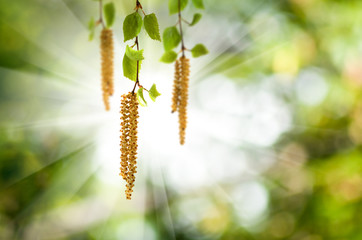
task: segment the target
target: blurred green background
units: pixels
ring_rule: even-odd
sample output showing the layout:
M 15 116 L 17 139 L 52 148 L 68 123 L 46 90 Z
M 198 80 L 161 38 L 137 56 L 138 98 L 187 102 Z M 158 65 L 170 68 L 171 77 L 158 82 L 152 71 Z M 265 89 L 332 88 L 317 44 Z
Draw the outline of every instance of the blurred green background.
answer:
M 99 41 L 88 42 L 87 23 L 91 16 L 97 17 L 98 4 L 89 0 L 2 0 L 0 7 L 0 239 L 216 239 L 361 240 L 362 236 L 362 106 L 361 98 L 362 78 L 362 1 L 358 0 L 205 0 L 206 9 L 198 26 L 186 29 L 186 45 L 202 42 L 209 48 L 210 55 L 191 61 L 189 124 L 185 147 L 178 147 L 177 118 L 170 114 L 170 107 L 173 67 L 158 61 L 163 52 L 161 44 L 139 38 L 146 55 L 141 75 L 144 86 L 156 82 L 162 94 L 160 101 L 141 109 L 140 126 L 139 168 L 133 200 L 125 201 L 124 183 L 118 175 L 119 161 L 119 124 L 118 105 L 121 95 L 133 86 L 121 74 L 121 60 L 125 47 L 122 34 L 122 22 L 125 16 L 133 11 L 134 1 L 114 1 L 117 8 L 117 19 L 115 27 L 116 91 L 110 114 L 104 112 L 101 99 L 99 72 Z M 141 1 L 146 12 L 155 12 L 159 19 L 161 31 L 176 22 L 175 16 L 168 16 L 167 1 Z M 188 19 L 197 11 L 190 3 L 183 16 Z

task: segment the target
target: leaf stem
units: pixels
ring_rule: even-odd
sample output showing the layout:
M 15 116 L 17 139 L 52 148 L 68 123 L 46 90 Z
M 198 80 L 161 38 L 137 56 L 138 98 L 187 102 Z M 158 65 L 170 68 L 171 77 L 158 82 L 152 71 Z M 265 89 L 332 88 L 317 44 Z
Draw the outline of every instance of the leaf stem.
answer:
M 182 17 L 182 22 L 183 20 L 186 24 L 191 25 L 191 23 L 186 20 L 183 18 Z

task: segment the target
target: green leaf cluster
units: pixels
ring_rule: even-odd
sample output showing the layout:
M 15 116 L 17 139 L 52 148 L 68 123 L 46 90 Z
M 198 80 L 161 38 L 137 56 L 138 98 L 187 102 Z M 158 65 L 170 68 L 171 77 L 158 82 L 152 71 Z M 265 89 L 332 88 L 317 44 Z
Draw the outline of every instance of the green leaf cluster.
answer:
M 143 20 L 142 18 L 138 12 L 134 12 L 134 13 L 128 15 L 125 19 L 123 25 L 124 42 L 134 38 L 139 34 L 141 30 L 143 25 L 149 37 L 154 40 L 161 41 L 161 40 L 158 21 L 156 15 L 153 13 L 146 15 Z
M 141 16 L 137 11 L 125 17 L 123 25 L 124 42 L 132 39 L 138 36 L 143 26 L 147 33 L 150 38 L 157 41 L 161 41 L 158 21 L 156 15 L 153 13 L 144 16 L 143 20 Z M 141 67 L 141 61 L 144 60 L 143 49 L 139 50 L 134 49 L 127 44 L 125 54 L 123 60 L 123 73 L 125 77 L 133 81 L 137 81 L 137 74 Z M 140 87 L 137 92 L 137 100 L 141 106 L 147 106 L 147 101 L 145 100 L 143 92 L 144 88 Z M 157 90 L 154 83 L 151 88 L 148 92 L 151 100 L 155 101 L 160 94 Z
M 123 23 L 124 43 L 125 42 L 132 39 L 138 36 L 143 25 L 148 35 L 151 39 L 161 41 L 159 30 L 159 26 L 156 15 L 154 13 L 146 15 L 143 20 L 141 16 L 137 11 L 128 15 L 125 19 Z M 135 50 L 127 45 L 125 54 L 123 60 L 123 72 L 124 76 L 132 80 L 132 81 L 136 81 L 137 71 L 137 62 L 139 65 L 138 72 L 140 69 L 141 62 L 138 61 L 144 60 L 143 54 L 143 50 Z
M 149 91 L 148 92 L 150 99 L 155 102 L 157 97 L 159 97 L 161 95 L 156 88 L 156 84 L 153 84 Z M 146 105 L 147 107 L 147 101 L 145 100 L 143 92 L 144 88 L 139 88 L 137 92 L 137 99 L 140 105 L 145 107 Z
M 173 50 L 178 46 L 182 40 L 182 37 L 177 27 L 176 26 L 172 26 L 165 29 L 163 33 L 163 44 L 165 52 L 159 60 L 165 63 L 170 63 L 174 62 L 177 58 L 178 54 Z M 185 9 L 188 3 L 188 0 L 169 0 L 169 11 L 170 15 L 177 13 Z M 199 57 L 204 55 L 208 53 L 207 48 L 201 44 L 197 44 L 191 49 L 192 57 Z M 202 13 L 195 13 L 191 22 L 189 23 L 182 19 L 182 20 L 189 24 L 189 26 L 194 26 L 200 21 L 202 17 Z M 200 9 L 204 9 L 204 5 L 203 0 L 192 0 L 194 7 Z
M 107 28 L 108 28 L 112 27 L 115 21 L 116 11 L 115 6 L 113 2 L 109 2 L 103 6 L 103 11 L 105 20 L 105 24 Z M 91 41 L 94 39 L 95 31 L 96 28 L 100 22 L 95 20 L 93 16 L 88 23 L 89 37 L 89 41 Z M 99 2 L 99 0 L 92 0 L 95 1 Z

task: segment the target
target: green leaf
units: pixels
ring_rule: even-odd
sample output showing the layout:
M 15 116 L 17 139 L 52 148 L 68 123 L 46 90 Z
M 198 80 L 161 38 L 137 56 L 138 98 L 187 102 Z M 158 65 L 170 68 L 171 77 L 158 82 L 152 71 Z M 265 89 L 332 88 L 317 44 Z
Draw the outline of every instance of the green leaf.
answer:
M 141 49 L 143 50 L 135 50 L 130 47 L 127 44 L 126 49 L 126 53 L 127 57 L 131 59 L 131 60 L 138 61 L 142 60 L 144 59 L 143 55 L 143 51 L 145 50 Z
M 202 44 L 198 44 L 194 46 L 191 50 L 192 56 L 195 58 L 202 56 L 208 53 L 208 51 L 206 47 Z
M 88 23 L 88 30 L 90 31 L 89 36 L 89 41 L 92 41 L 94 37 L 96 24 L 93 16 Z
M 136 81 L 137 73 L 137 61 L 133 60 L 127 56 L 126 52 L 123 59 L 123 72 L 124 76 L 128 78 L 133 81 Z
M 177 13 L 178 13 L 179 6 L 178 2 L 179 0 L 169 0 L 169 14 L 171 15 Z M 188 0 L 180 0 L 180 4 L 181 11 L 187 6 L 188 2 Z
M 106 24 L 107 28 L 109 28 L 114 24 L 115 18 L 115 6 L 113 2 L 112 2 L 105 4 L 103 8 Z
M 159 30 L 159 26 L 156 15 L 153 12 L 152 14 L 146 15 L 144 18 L 144 26 L 146 31 L 150 37 L 151 39 L 161 41 L 160 33 Z
M 193 4 L 196 8 L 203 9 L 204 9 L 204 7 L 203 0 L 192 0 Z
M 157 92 L 156 86 L 154 83 L 149 91 L 149 96 L 151 99 L 151 100 L 155 102 L 156 98 L 161 95 L 158 91 Z
M 165 63 L 171 63 L 175 61 L 178 55 L 176 52 L 172 51 L 167 51 L 169 52 L 165 52 L 161 58 L 160 61 L 164 62 Z
M 123 27 L 124 41 L 125 42 L 135 37 L 140 33 L 142 25 L 142 17 L 136 12 L 126 16 L 126 17 L 123 23 Z
M 92 17 L 88 23 L 88 29 L 89 31 L 93 31 L 94 30 L 96 25 L 95 22 L 94 17 Z
M 94 31 L 91 31 L 89 34 L 88 40 L 91 41 L 94 39 L 94 33 L 95 35 Z
M 195 25 L 199 22 L 202 17 L 202 14 L 198 13 L 196 13 L 195 15 L 194 13 L 193 19 L 190 25 L 190 26 L 194 26 Z
M 165 51 L 169 51 L 176 47 L 180 43 L 181 39 L 181 37 L 176 27 L 175 26 L 173 27 L 169 27 L 164 30 L 163 35 L 163 43 Z
M 147 106 L 147 103 L 145 99 L 144 100 L 143 92 L 143 88 L 139 88 L 137 92 L 137 99 L 140 105 L 144 107 Z

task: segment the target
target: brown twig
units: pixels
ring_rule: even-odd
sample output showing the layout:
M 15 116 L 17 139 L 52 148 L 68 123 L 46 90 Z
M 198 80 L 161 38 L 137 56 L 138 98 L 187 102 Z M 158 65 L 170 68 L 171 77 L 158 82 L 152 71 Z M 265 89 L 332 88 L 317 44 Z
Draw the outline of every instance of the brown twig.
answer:
M 99 21 L 102 25 L 103 28 L 105 28 L 105 25 L 103 19 L 103 4 L 102 0 L 99 0 L 100 15 Z
M 136 80 L 135 84 L 133 88 L 132 92 L 134 95 L 135 90 L 137 85 L 140 86 L 139 79 L 139 61 L 137 61 L 137 65 Z M 136 4 L 135 11 L 138 12 L 138 9 L 141 9 L 143 12 L 141 3 L 137 0 L 136 0 Z M 139 45 L 138 36 L 136 36 L 135 43 L 137 50 L 138 52 L 139 50 Z
M 181 15 L 181 0 L 178 0 L 178 20 L 180 32 L 181 38 L 181 49 L 183 58 L 185 56 L 184 51 L 186 49 L 184 43 L 183 35 L 182 26 L 182 21 L 183 19 Z
M 134 87 L 132 91 L 132 93 L 134 93 L 137 85 L 140 86 L 139 81 L 139 61 L 137 61 L 137 68 L 136 77 L 136 81 Z M 139 50 L 138 36 L 136 36 L 135 45 L 136 43 L 137 51 Z

